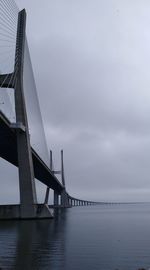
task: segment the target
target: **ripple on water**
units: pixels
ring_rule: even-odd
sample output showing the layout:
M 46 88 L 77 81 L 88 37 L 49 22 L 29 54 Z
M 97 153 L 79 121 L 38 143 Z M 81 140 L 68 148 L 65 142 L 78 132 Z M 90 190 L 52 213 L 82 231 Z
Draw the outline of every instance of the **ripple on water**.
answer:
M 58 270 L 117 270 L 136 270 L 141 268 L 150 269 L 150 258 L 149 254 L 150 242 L 150 204 L 133 205 L 109 205 L 82 207 L 75 207 L 71 209 L 62 210 L 59 215 L 54 220 L 28 221 L 0 222 L 0 267 L 4 270 L 14 269 L 17 270 L 45 270 L 49 269 Z

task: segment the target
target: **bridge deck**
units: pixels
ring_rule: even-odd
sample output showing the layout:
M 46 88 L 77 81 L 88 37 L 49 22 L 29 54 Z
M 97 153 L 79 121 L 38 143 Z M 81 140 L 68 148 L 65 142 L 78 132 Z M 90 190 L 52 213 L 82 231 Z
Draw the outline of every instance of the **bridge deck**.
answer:
M 11 124 L 4 114 L 0 111 L 0 157 L 4 159 L 12 164 L 18 167 L 17 150 L 17 141 L 15 129 L 11 128 Z M 42 182 L 44 184 L 53 189 L 58 191 L 59 195 L 60 194 L 63 188 L 62 184 L 59 182 L 57 178 L 53 175 L 51 171 L 47 166 L 40 158 L 36 152 L 32 149 L 32 153 L 34 170 L 35 178 Z

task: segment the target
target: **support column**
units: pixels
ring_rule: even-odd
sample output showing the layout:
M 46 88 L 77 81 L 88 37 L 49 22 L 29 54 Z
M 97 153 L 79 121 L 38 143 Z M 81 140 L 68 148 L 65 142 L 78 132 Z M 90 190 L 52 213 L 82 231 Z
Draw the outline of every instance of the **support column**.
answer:
M 71 198 L 68 198 L 68 204 L 70 208 L 71 205 Z
M 64 169 L 63 155 L 63 150 L 61 150 L 61 171 L 62 183 L 65 188 L 65 182 Z
M 55 189 L 54 191 L 54 206 L 58 206 L 59 204 L 59 195 Z
M 68 207 L 69 205 L 68 199 L 68 195 L 66 191 L 65 184 L 64 168 L 63 155 L 63 150 L 61 150 L 61 171 L 62 183 L 64 187 L 64 188 L 61 194 L 61 206 L 64 207 Z
M 50 190 L 50 189 L 51 188 L 47 187 L 46 192 L 44 203 L 44 204 L 48 205 L 49 196 Z
M 64 207 L 68 207 L 68 196 L 65 189 L 64 189 L 61 194 L 61 206 Z
M 49 198 L 50 188 L 47 186 L 45 199 L 44 204 L 47 204 L 48 205 Z M 52 152 L 50 149 L 50 170 L 52 171 L 53 164 L 52 157 Z
M 34 174 L 32 156 L 30 143 L 29 132 L 27 117 L 25 102 L 23 86 L 23 77 L 24 55 L 25 38 L 26 18 L 26 14 L 25 10 L 20 11 L 18 17 L 17 37 L 16 46 L 15 67 L 14 74 L 17 73 L 17 77 L 15 85 L 15 99 L 16 121 L 16 127 L 20 125 L 24 126 L 24 130 L 16 129 L 17 139 L 18 162 L 19 170 L 19 176 L 20 198 L 20 206 L 21 214 L 20 212 L 22 218 L 31 218 L 36 216 L 36 209 L 35 205 L 37 204 L 37 200 L 35 186 Z
M 73 205 L 73 201 L 74 200 L 70 199 L 70 204 L 71 208 Z

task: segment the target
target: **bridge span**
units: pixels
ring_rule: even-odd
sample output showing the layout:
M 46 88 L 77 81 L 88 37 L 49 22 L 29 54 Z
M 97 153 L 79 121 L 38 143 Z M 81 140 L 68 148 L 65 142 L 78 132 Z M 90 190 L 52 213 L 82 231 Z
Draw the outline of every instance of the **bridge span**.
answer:
M 18 167 L 17 147 L 17 143 L 16 128 L 18 127 L 14 127 L 1 111 L 0 112 L 0 156 L 7 161 L 17 167 Z M 53 171 L 46 165 L 35 151 L 33 148 L 31 148 L 33 161 L 34 173 L 35 178 L 39 180 L 40 182 L 44 184 L 49 188 L 53 190 L 54 190 L 54 206 L 61 206 L 58 201 L 58 196 L 62 194 L 60 193 L 62 192 L 64 187 L 62 183 L 58 180 L 55 174 L 61 174 L 61 170 L 59 171 Z M 67 206 L 76 206 L 91 205 L 98 204 L 98 202 L 88 201 L 75 198 L 67 194 L 68 202 L 67 201 Z

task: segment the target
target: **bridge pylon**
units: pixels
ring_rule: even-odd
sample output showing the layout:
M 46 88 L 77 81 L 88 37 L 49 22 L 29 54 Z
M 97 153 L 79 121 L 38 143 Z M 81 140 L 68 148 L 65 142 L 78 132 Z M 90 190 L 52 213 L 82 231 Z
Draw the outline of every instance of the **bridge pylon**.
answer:
M 20 198 L 20 209 L 22 218 L 31 217 L 36 217 L 36 209 L 37 199 L 35 185 L 33 165 L 31 150 L 28 125 L 26 108 L 25 104 L 25 100 L 23 86 L 23 77 L 24 55 L 25 38 L 26 18 L 26 13 L 23 9 L 18 15 L 18 23 L 17 32 L 16 49 L 15 64 L 14 73 L 17 73 L 16 81 L 14 86 L 15 92 L 15 98 L 16 120 L 16 125 L 21 124 L 24 128 L 24 130 L 18 129 L 16 127 L 17 140 L 19 176 Z
M 15 129 L 17 140 L 17 148 L 18 158 L 19 178 L 20 200 L 20 204 L 13 207 L 13 205 L 4 207 L 0 212 L 0 218 L 9 219 L 18 218 L 22 219 L 41 218 L 48 218 L 52 217 L 52 215 L 49 208 L 37 204 L 37 199 L 35 183 L 33 163 L 32 156 L 28 123 L 24 93 L 23 84 L 24 55 L 25 42 L 26 28 L 26 12 L 24 8 L 23 10 L 18 13 L 17 37 L 16 38 L 16 48 L 15 59 L 14 72 L 11 74 L 6 74 L 0 75 L 0 81 L 5 79 L 4 87 L 14 88 L 15 104 L 16 118 L 16 122 L 11 127 Z M 13 76 L 14 78 L 12 85 L 8 84 L 9 80 L 9 76 Z
M 67 207 L 71 206 L 69 204 L 69 200 L 68 193 L 66 191 L 65 181 L 64 168 L 64 163 L 63 154 L 63 150 L 61 150 L 61 176 L 63 187 L 64 187 L 61 193 L 61 206 L 63 207 Z

